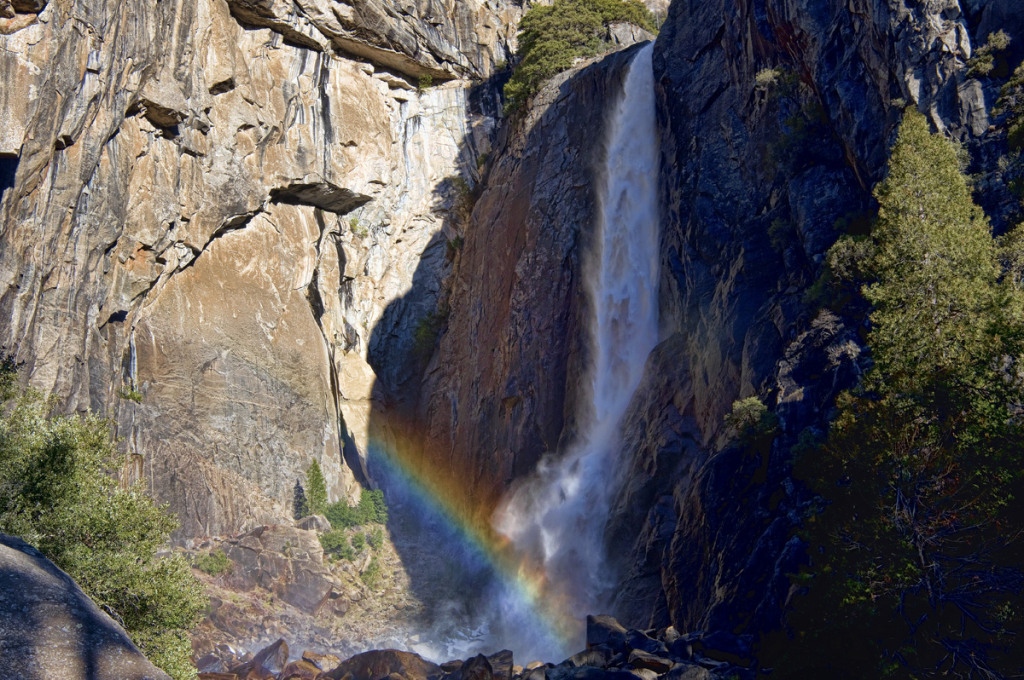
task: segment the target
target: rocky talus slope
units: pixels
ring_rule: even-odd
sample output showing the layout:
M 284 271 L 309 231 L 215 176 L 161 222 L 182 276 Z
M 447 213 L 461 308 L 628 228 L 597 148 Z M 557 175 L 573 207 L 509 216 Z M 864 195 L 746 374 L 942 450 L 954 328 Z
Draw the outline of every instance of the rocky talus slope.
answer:
M 462 231 L 451 207 L 478 177 L 478 157 L 488 152 L 501 107 L 485 81 L 512 52 L 519 6 L 500 2 L 375 2 L 212 0 L 124 3 L 107 0 L 0 2 L 0 236 L 0 345 L 25 364 L 29 383 L 60 398 L 66 411 L 93 411 L 113 416 L 130 458 L 125 479 L 139 479 L 181 519 L 180 537 L 216 535 L 290 517 L 291 492 L 312 458 L 320 459 L 332 499 L 357 497 L 364 466 L 375 365 L 391 367 L 400 382 L 417 320 L 435 308 L 442 280 L 451 267 L 447 243 Z
M 377 650 L 363 653 L 341 662 L 337 655 L 305 650 L 299 658 L 292 660 L 293 652 L 283 638 L 256 652 L 239 653 L 228 645 L 222 645 L 199 661 L 200 680 L 339 680 L 348 677 L 358 680 L 546 680 L 714 680 L 722 679 L 743 680 L 755 677 L 750 671 L 737 665 L 749 651 L 732 638 L 699 633 L 682 635 L 672 627 L 656 630 L 628 630 L 611 616 L 590 616 L 587 621 L 586 649 L 557 664 L 532 661 L 523 666 L 515 664 L 513 652 L 506 650 L 487 656 L 481 654 L 468 659 L 447 661 L 438 665 L 412 653 L 393 650 Z

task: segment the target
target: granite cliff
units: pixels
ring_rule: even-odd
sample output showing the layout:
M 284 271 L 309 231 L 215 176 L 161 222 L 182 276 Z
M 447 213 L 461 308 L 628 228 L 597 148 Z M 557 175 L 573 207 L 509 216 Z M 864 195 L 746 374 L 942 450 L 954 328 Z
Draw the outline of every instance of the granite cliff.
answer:
M 433 307 L 447 268 L 446 243 L 462 229 L 451 213 L 462 183 L 476 181 L 477 156 L 487 152 L 500 108 L 484 79 L 512 53 L 519 7 L 502 3 L 360 3 L 199 0 L 136 4 L 82 0 L 71 2 L 4 3 L 1 21 L 0 162 L 3 166 L 2 344 L 17 356 L 31 385 L 57 396 L 66 412 L 91 410 L 113 416 L 130 457 L 124 477 L 140 479 L 181 518 L 181 537 L 227 533 L 291 514 L 291 490 L 314 456 L 321 461 L 333 499 L 358 495 L 374 373 L 367 362 L 371 329 L 387 326 L 399 342 L 381 342 L 375 351 L 383 363 L 407 349 L 415 319 Z M 405 296 L 415 272 L 420 277 L 415 296 Z M 385 309 L 397 298 L 403 301 L 382 320 Z
M 737 637 L 727 645 L 743 658 L 760 632 L 778 625 L 804 548 L 794 534 L 807 498 L 789 475 L 790 449 L 799 438 L 822 433 L 836 393 L 855 383 L 861 370 L 860 321 L 823 310 L 807 295 L 833 242 L 843 233 L 864 233 L 873 208 L 870 190 L 882 176 L 893 131 L 905 105 L 915 106 L 967 149 L 997 230 L 1018 218 L 1020 205 L 1008 192 L 997 161 L 1007 153 L 1005 131 L 994 111 L 1001 80 L 971 76 L 968 62 L 990 33 L 1002 28 L 1017 40 L 1006 59 L 1015 66 L 1024 54 L 1024 26 L 1012 2 L 700 2 L 674 2 L 654 48 L 662 145 L 662 229 L 661 342 L 648 360 L 647 375 L 625 420 L 621 485 L 606 529 L 608 557 L 620 574 L 609 608 L 631 625 L 721 631 Z M 617 54 L 547 87 L 501 149 L 476 208 L 452 289 L 447 329 L 425 374 L 418 426 L 426 430 L 425 466 L 460 473 L 459 499 L 468 512 L 487 517 L 500 493 L 544 456 L 573 442 L 587 356 L 581 263 L 593 225 L 592 179 L 603 117 L 586 104 L 594 93 L 604 97 L 627 61 Z M 780 416 L 781 434 L 770 449 L 752 456 L 731 445 L 724 419 L 735 400 L 757 395 Z M 566 150 L 546 157 L 551 142 Z
M 182 540 L 288 521 L 292 488 L 314 456 L 325 470 L 331 499 L 352 498 L 369 479 L 370 438 L 391 446 L 481 529 L 509 487 L 573 441 L 586 386 L 588 303 L 581 284 L 591 241 L 606 103 L 619 91 L 631 48 L 580 65 L 550 82 L 520 117 L 502 121 L 494 74 L 513 51 L 520 7 L 502 2 L 195 0 L 138 3 L 130 13 L 114 0 L 0 0 L 0 215 L 0 345 L 24 362 L 29 383 L 58 397 L 66 412 L 94 410 L 112 416 L 129 455 L 123 476 L 141 480 L 180 516 Z M 626 418 L 619 487 L 606 530 L 608 558 L 620 577 L 608 606 L 630 626 L 729 631 L 725 646 L 742 658 L 757 633 L 778 624 L 802 547 L 793 534 L 805 496 L 789 475 L 789 447 L 804 433 L 821 432 L 835 395 L 860 372 L 859 320 L 820 311 L 806 295 L 836 237 L 864 229 L 901 107 L 912 104 L 966 148 L 997 229 L 1006 228 L 1020 209 L 999 174 L 1006 133 L 993 109 L 1002 76 L 973 77 L 967 63 L 989 33 L 1002 27 L 1015 39 L 1004 59 L 1016 66 L 1024 55 L 1024 17 L 1013 0 L 675 0 L 655 44 L 654 62 L 662 152 L 661 339 Z M 722 421 L 736 398 L 760 396 L 780 416 L 781 434 L 770 449 L 752 456 L 731 445 Z

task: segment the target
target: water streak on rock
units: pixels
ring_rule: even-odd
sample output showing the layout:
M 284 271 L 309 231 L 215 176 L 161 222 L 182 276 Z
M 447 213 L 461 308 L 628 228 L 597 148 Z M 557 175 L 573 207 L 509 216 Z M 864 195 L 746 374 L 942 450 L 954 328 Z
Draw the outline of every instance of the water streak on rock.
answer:
M 603 533 L 611 501 L 621 476 L 620 423 L 643 375 L 645 363 L 658 338 L 659 233 L 658 186 L 659 146 L 656 123 L 651 44 L 639 51 L 630 66 L 622 94 L 609 120 L 606 166 L 601 188 L 598 233 L 588 273 L 587 290 L 593 311 L 591 321 L 592 366 L 590 376 L 592 394 L 577 443 L 557 459 L 550 457 L 541 462 L 535 475 L 511 494 L 495 516 L 496 528 L 510 539 L 527 560 L 541 562 L 553 597 L 559 597 L 575 616 L 583 618 L 601 606 L 603 593 L 611 585 L 606 567 Z

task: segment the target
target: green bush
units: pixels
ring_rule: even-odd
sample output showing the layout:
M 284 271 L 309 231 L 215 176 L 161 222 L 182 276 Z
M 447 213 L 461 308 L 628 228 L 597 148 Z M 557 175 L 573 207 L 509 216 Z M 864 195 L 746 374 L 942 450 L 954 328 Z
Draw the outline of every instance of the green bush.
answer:
M 214 577 L 219 576 L 232 570 L 232 562 L 223 551 L 215 550 L 209 553 L 198 556 L 195 562 L 196 568 Z
M 733 402 L 731 411 L 725 418 L 725 423 L 735 434 L 741 443 L 750 443 L 763 437 L 772 435 L 778 430 L 778 419 L 761 401 L 758 397 L 753 396 Z
M 358 532 L 352 536 L 351 540 L 351 544 L 353 548 L 357 553 L 362 551 L 366 544 L 366 537 L 362 532 Z
M 996 69 L 996 56 L 1009 47 L 1011 40 L 1009 35 L 1002 30 L 989 35 L 986 44 L 976 50 L 974 54 L 968 61 L 968 76 L 982 77 L 991 75 Z
M 447 315 L 442 312 L 432 311 L 422 317 L 417 324 L 413 334 L 414 344 L 413 350 L 415 355 L 421 362 L 426 363 L 430 358 L 432 354 L 447 320 Z
M 386 524 L 388 516 L 388 511 L 382 490 L 368 490 L 364 489 L 361 494 L 359 504 L 350 507 L 344 500 L 330 505 L 327 509 L 326 516 L 334 529 L 341 529 L 372 524 Z
M 373 556 L 367 568 L 360 576 L 365 585 L 372 589 L 376 588 L 380 581 L 382 574 L 382 569 L 376 556 Z
M 417 88 L 419 92 L 423 92 L 430 88 L 433 84 L 433 80 L 432 76 L 428 74 L 424 74 L 419 77 L 418 82 Z
M 355 554 L 345 532 L 340 530 L 333 530 L 319 536 L 320 543 L 326 554 L 350 561 L 355 560 Z
M 523 17 L 519 26 L 519 48 L 516 56 L 518 61 L 511 78 L 505 86 L 506 114 L 515 111 L 551 77 L 571 67 L 576 59 L 594 56 L 608 48 L 607 34 L 609 24 L 617 22 L 629 22 L 656 33 L 656 21 L 648 9 L 638 0 L 555 0 L 550 6 L 534 5 Z
M 93 600 L 122 624 L 143 653 L 178 680 L 194 677 L 187 632 L 198 622 L 208 602 L 183 555 L 157 558 L 157 550 L 165 546 L 177 523 L 164 506 L 156 506 L 140 487 L 120 488 L 115 475 L 121 460 L 111 439 L 109 423 L 93 416 L 49 416 L 56 404 L 32 390 L 22 391 L 18 386 L 16 368 L 11 359 L 0 360 L 0 489 L 0 531 L 22 537 L 70 575 Z
M 384 541 L 384 535 L 382 527 L 379 526 L 374 528 L 368 536 L 368 541 L 371 547 L 375 550 L 379 550 L 383 547 Z

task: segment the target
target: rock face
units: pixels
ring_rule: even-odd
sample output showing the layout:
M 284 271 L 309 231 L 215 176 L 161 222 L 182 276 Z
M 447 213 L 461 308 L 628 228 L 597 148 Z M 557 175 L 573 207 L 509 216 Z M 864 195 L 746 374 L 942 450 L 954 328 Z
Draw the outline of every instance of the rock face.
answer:
M 608 530 L 614 554 L 630 555 L 618 609 L 632 623 L 672 623 L 681 629 L 755 632 L 777 625 L 802 548 L 793 533 L 802 497 L 788 476 L 789 449 L 802 431 L 821 432 L 834 395 L 857 378 L 858 330 L 849 319 L 818 311 L 804 294 L 819 273 L 825 250 L 844 232 L 858 233 L 871 209 L 870 189 L 884 175 L 888 142 L 905 102 L 927 113 L 936 128 L 967 144 L 980 171 L 1006 146 L 1003 132 L 989 125 L 999 83 L 966 77 L 966 60 L 984 40 L 985 16 L 1005 16 L 1006 1 L 967 4 L 955 2 L 769 3 L 724 0 L 674 3 L 654 51 L 663 137 L 664 212 L 661 322 L 667 338 L 651 359 L 646 388 L 638 394 L 625 431 L 632 462 Z M 780 414 L 784 428 L 773 449 L 753 456 L 725 446 L 722 422 L 734 399 L 758 394 Z M 794 75 L 794 90 L 760 88 L 755 75 L 766 67 Z M 1020 17 L 1004 26 L 1012 35 L 1024 37 Z M 814 122 L 798 132 L 796 118 Z
M 501 145 L 475 209 L 453 282 L 446 330 L 425 375 L 420 417 L 428 436 L 421 466 L 423 476 L 444 475 L 459 469 L 461 488 L 452 490 L 463 510 L 484 523 L 512 480 L 532 472 L 544 453 L 557 451 L 560 439 L 572 432 L 575 401 L 586 363 L 587 303 L 580 285 L 582 252 L 588 247 L 587 232 L 596 212 L 592 171 L 603 159 L 595 140 L 604 124 L 606 102 L 618 92 L 632 51 L 626 50 L 559 76 L 539 93 L 524 118 Z
M 169 680 L 169 676 L 149 662 L 135 646 L 122 628 L 83 593 L 73 580 L 35 549 L 20 539 L 0 534 L 0 579 L 4 587 L 0 591 L 0 660 L 7 678 L 44 678 L 58 680 Z
M 985 203 L 998 228 L 1005 228 L 1019 206 L 999 180 L 996 160 L 1006 152 L 1005 134 L 992 110 L 1002 81 L 968 77 L 967 61 L 1000 17 L 1015 40 L 1024 44 L 1024 18 L 1007 10 L 1013 2 L 773 2 L 677 0 L 655 44 L 655 67 L 662 138 L 662 341 L 648 360 L 647 375 L 625 418 L 621 484 L 606 531 L 609 556 L 622 575 L 613 608 L 629 625 L 754 634 L 778 624 L 803 547 L 793 534 L 805 499 L 789 474 L 789 449 L 800 437 L 822 432 L 835 395 L 859 377 L 860 321 L 823 311 L 805 294 L 820 273 L 825 252 L 842 233 L 864 233 L 872 208 L 871 189 L 884 173 L 889 141 L 905 104 L 924 110 L 937 129 L 965 144 L 978 172 L 991 180 Z M 497 494 L 544 455 L 571 442 L 587 352 L 580 266 L 593 220 L 593 162 L 600 153 L 601 119 L 590 103 L 608 99 L 626 58 L 616 54 L 546 89 L 525 121 L 501 148 L 475 211 L 455 278 L 447 327 L 425 375 L 420 427 L 427 431 L 427 465 L 458 472 L 465 508 L 492 508 Z M 736 399 L 758 395 L 781 417 L 782 430 L 771 449 L 749 453 L 731 446 L 722 421 Z
M 155 496 L 170 503 L 182 523 L 178 538 L 226 533 L 292 517 L 292 491 L 313 458 L 320 460 L 332 500 L 359 494 L 375 374 L 369 362 L 371 329 L 386 328 L 373 350 L 376 365 L 400 366 L 417 318 L 435 308 L 441 281 L 451 267 L 445 244 L 462 230 L 452 211 L 460 183 L 477 181 L 477 157 L 489 150 L 499 110 L 490 87 L 465 80 L 485 76 L 510 52 L 519 7 L 499 2 L 416 3 L 305 1 L 193 0 L 133 6 L 106 0 L 77 0 L 28 9 L 18 1 L 0 22 L 0 189 L 4 247 L 0 259 L 0 344 L 24 361 L 28 382 L 59 397 L 67 411 L 91 410 L 112 415 L 131 458 L 124 477 L 143 480 Z M 445 84 L 418 89 L 420 75 Z

